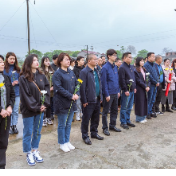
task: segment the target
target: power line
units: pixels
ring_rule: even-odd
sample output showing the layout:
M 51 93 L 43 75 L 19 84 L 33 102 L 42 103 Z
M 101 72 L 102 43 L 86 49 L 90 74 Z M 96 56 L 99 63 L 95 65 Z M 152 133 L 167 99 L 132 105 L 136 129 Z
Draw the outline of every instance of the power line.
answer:
M 1 32 L 2 30 L 8 23 L 9 21 L 10 23 L 10 21 L 15 15 L 19 10 L 21 8 L 25 1 L 24 1 L 16 11 L 9 19 L 2 27 L 0 30 Z

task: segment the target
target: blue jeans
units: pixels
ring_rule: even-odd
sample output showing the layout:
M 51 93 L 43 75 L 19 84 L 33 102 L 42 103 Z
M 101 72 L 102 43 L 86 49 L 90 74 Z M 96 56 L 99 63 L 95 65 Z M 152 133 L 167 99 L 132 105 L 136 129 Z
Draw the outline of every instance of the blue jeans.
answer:
M 43 119 L 44 113 L 42 113 L 40 114 L 35 116 L 24 118 L 23 119 L 23 126 L 24 124 L 23 133 L 23 152 L 26 153 L 30 152 L 32 150 L 30 149 L 34 149 L 37 150 L 39 146 L 39 144 L 41 137 L 41 131 L 43 123 Z M 38 130 L 38 126 L 39 124 L 39 128 Z M 39 133 L 37 136 L 37 132 Z M 41 119 L 40 117 L 41 114 Z M 39 123 L 40 120 L 40 125 Z M 32 142 L 31 140 L 32 138 Z
M 134 92 L 130 92 L 130 95 L 128 97 L 126 96 L 124 91 L 122 91 L 121 99 L 121 103 L 120 118 L 121 124 L 124 124 L 131 123 L 130 120 L 130 116 L 131 110 L 133 106 L 134 100 Z
M 58 143 L 60 144 L 64 144 L 68 142 L 69 142 L 70 138 L 71 126 L 74 114 L 73 110 L 72 109 L 70 113 L 68 118 L 67 120 L 68 113 L 65 114 L 61 113 L 57 114 L 58 116 Z
M 152 114 L 152 109 L 153 105 L 155 102 L 157 92 L 157 88 L 155 89 L 156 86 L 155 85 L 151 85 L 150 88 L 149 92 L 148 93 L 148 115 Z
M 18 97 L 15 97 L 15 101 L 14 106 L 11 117 L 11 126 L 16 125 L 17 125 L 18 121 L 18 114 L 19 110 L 20 96 L 16 96 Z
M 140 122 L 144 120 L 146 117 L 147 116 L 140 116 L 136 115 L 136 122 Z

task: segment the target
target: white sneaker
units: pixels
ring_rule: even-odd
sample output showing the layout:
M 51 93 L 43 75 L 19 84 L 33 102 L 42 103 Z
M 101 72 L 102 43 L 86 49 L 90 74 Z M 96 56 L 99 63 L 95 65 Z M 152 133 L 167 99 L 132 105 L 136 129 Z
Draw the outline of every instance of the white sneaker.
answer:
M 27 157 L 26 160 L 28 164 L 28 165 L 32 166 L 36 165 L 32 151 L 31 153 L 28 153 L 26 157 Z
M 33 155 L 35 160 L 37 161 L 35 162 L 42 163 L 44 160 L 43 159 L 39 154 L 40 152 L 36 150 L 34 152 L 33 150 Z
M 147 122 L 144 120 L 143 120 L 138 123 L 142 123 L 142 124 Z
M 43 126 L 46 127 L 47 125 L 47 119 L 44 119 L 43 122 Z
M 69 152 L 70 150 L 67 145 L 66 143 L 64 144 L 60 144 L 60 149 L 64 151 L 65 152 Z
M 47 125 L 53 125 L 53 123 L 51 119 L 48 119 L 47 123 L 49 124 Z
M 76 148 L 69 142 L 67 143 L 66 144 L 70 150 L 74 150 Z
M 146 118 L 145 120 L 144 118 L 145 124 L 147 122 Z

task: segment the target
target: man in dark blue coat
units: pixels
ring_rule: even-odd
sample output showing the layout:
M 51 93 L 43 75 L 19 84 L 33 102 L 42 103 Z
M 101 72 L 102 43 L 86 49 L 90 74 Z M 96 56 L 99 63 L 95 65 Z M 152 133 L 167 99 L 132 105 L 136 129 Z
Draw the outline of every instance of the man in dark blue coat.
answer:
M 120 97 L 119 79 L 118 75 L 118 71 L 117 67 L 114 62 L 115 62 L 117 56 L 117 52 L 113 49 L 109 49 L 107 52 L 107 56 L 108 60 L 106 64 L 102 67 L 101 74 L 102 89 L 103 95 L 103 107 L 102 122 L 103 126 L 102 128 L 105 135 L 109 136 L 110 134 L 108 130 L 107 114 L 110 108 L 110 118 L 109 129 L 117 132 L 121 132 L 121 130 L 117 128 L 116 127 L 116 121 L 118 113 L 118 97 Z
M 121 124 L 120 126 L 125 129 L 129 129 L 129 127 L 127 126 L 135 127 L 135 125 L 131 123 L 130 118 L 131 109 L 132 109 L 134 101 L 134 93 L 136 93 L 136 84 L 134 72 L 134 67 L 130 65 L 131 61 L 132 61 L 132 57 L 130 52 L 127 52 L 123 54 L 122 59 L 124 61 L 122 65 L 120 66 L 119 71 L 119 81 L 121 89 L 122 89 L 121 104 L 120 118 Z
M 151 85 L 150 84 L 150 89 L 148 93 L 148 113 L 147 118 L 150 119 L 152 118 L 150 117 L 155 117 L 155 118 L 157 117 L 156 113 L 152 112 L 152 108 L 154 103 L 155 103 L 155 100 L 157 92 L 157 88 L 160 84 L 159 76 L 154 62 L 155 60 L 155 53 L 153 52 L 149 52 L 147 55 L 148 60 L 144 65 L 144 66 L 146 70 L 146 71 L 150 73 L 149 77 Z
M 99 116 L 100 108 L 100 104 L 102 101 L 102 89 L 101 82 L 100 78 L 99 73 L 95 67 L 97 64 L 97 58 L 95 55 L 91 54 L 92 55 L 88 55 L 87 62 L 88 60 L 88 64 L 80 73 L 80 80 L 81 78 L 83 82 L 80 89 L 81 101 L 83 105 L 83 114 L 81 126 L 82 137 L 85 143 L 86 144 L 90 145 L 92 144 L 90 138 L 89 140 L 88 132 L 89 120 L 91 120 L 90 130 L 91 134 L 91 138 L 95 138 L 99 140 L 103 140 L 104 138 L 98 135 Z

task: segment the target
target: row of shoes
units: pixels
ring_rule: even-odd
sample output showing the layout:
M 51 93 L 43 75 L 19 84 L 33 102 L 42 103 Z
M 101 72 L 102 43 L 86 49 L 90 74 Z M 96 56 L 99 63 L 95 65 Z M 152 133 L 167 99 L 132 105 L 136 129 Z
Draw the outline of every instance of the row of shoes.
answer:
M 14 126 L 10 126 L 9 134 L 18 134 L 18 130 L 16 126 L 17 125 L 12 125 Z
M 48 125 L 53 125 L 53 120 L 52 122 L 51 118 L 45 118 L 43 121 L 43 126 L 46 127 Z

